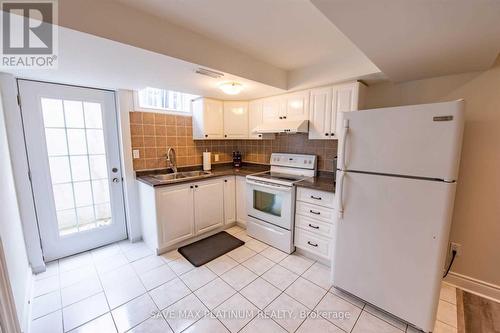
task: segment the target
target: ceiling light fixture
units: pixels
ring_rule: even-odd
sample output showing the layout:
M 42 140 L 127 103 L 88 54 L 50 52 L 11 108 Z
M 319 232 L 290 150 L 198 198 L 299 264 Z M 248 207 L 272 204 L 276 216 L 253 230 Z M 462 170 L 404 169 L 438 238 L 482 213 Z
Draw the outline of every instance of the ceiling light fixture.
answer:
M 243 89 L 243 85 L 237 82 L 227 82 L 220 84 L 219 87 L 225 94 L 232 95 L 236 95 L 240 93 Z

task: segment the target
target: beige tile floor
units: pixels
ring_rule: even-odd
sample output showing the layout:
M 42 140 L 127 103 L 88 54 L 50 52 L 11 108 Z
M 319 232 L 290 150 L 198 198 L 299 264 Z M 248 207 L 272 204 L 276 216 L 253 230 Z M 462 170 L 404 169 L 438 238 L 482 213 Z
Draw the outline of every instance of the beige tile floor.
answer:
M 245 230 L 234 226 L 227 231 L 245 241 L 245 245 L 201 267 L 195 268 L 175 250 L 158 257 L 142 243 L 131 244 L 125 241 L 50 263 L 46 272 L 35 276 L 31 329 L 31 333 L 88 332 L 110 333 L 115 332 L 294 332 L 325 332 L 384 333 L 417 332 L 401 321 L 333 288 L 330 283 L 329 268 L 317 262 L 296 254 L 288 255 L 247 236 Z M 440 300 L 435 332 L 457 332 L 455 287 L 443 284 Z

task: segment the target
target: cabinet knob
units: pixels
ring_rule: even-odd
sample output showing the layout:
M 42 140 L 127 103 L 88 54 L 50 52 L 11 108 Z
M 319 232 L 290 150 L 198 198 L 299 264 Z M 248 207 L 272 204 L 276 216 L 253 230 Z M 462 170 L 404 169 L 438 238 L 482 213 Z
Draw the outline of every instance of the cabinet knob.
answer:
M 283 119 L 284 118 L 280 116 L 279 119 Z
M 286 119 L 288 117 L 284 116 L 283 115 L 283 119 Z
M 262 137 L 262 134 L 259 134 L 258 137 Z
M 208 136 L 209 135 L 205 134 L 205 138 L 208 138 Z
M 334 136 L 334 133 L 330 133 L 330 136 Z
M 193 186 L 193 185 L 191 185 L 190 187 L 192 190 Z
M 227 179 L 225 179 L 224 182 L 227 182 Z
M 198 185 L 195 185 L 195 188 L 198 188 Z
M 227 138 L 227 135 L 225 135 L 223 136 Z
M 325 133 L 325 136 L 329 136 L 329 133 Z

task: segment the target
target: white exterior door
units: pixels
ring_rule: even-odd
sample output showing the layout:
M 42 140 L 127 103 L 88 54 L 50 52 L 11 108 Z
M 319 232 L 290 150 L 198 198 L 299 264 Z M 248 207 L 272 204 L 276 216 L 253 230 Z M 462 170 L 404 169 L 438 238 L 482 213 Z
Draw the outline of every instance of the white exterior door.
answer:
M 19 90 L 32 185 L 44 258 L 48 261 L 87 250 L 126 238 L 126 233 L 116 109 L 114 92 L 102 90 L 22 80 L 19 80 Z
M 434 323 L 450 228 L 453 209 L 453 202 L 456 184 L 436 181 L 346 172 L 343 181 L 339 178 L 336 191 L 343 208 L 343 217 L 336 222 L 336 234 L 333 267 L 335 285 L 423 329 L 432 330 Z
M 451 180 L 457 180 L 464 121 L 464 101 L 459 101 L 367 110 L 355 112 L 344 112 L 343 117 L 348 123 L 348 132 L 342 135 L 339 144 L 339 167 L 351 170 Z

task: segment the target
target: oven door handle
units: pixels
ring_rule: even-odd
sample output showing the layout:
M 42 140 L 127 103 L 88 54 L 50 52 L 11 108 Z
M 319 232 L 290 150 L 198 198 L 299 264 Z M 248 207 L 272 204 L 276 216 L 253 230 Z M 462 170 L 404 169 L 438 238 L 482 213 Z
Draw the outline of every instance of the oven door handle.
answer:
M 247 179 L 246 182 L 251 185 L 264 187 L 266 188 L 273 189 L 278 191 L 289 192 L 292 190 L 292 187 L 277 185 L 272 185 L 270 184 L 257 181 L 255 181 Z

